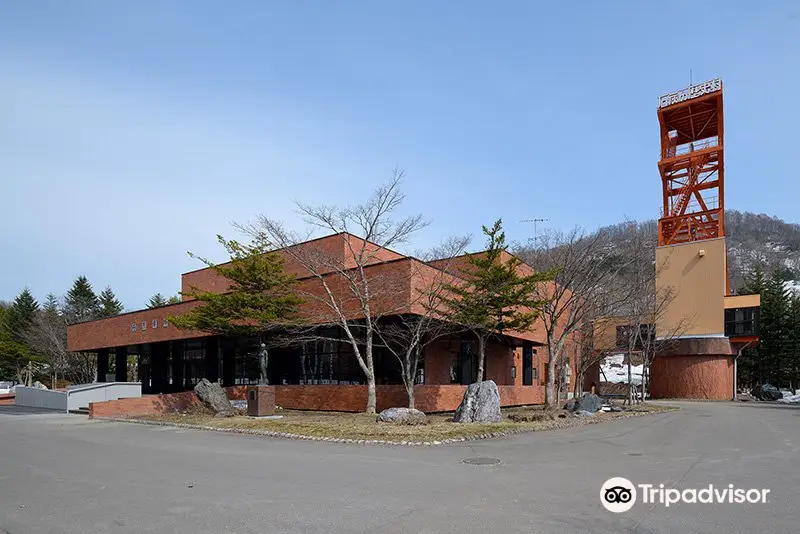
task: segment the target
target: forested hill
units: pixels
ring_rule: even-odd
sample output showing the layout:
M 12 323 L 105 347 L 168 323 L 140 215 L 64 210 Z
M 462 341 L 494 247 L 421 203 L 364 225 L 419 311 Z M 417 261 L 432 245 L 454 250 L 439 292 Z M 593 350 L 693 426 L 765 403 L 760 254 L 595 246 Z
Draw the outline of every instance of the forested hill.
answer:
M 769 272 L 779 269 L 784 271 L 786 279 L 800 280 L 800 225 L 786 222 L 776 217 L 727 209 L 725 217 L 725 230 L 727 239 L 728 255 L 732 289 L 741 287 L 745 276 L 750 272 L 756 264 L 761 263 L 765 266 L 765 271 Z M 656 243 L 657 225 L 655 219 L 638 224 L 639 231 L 646 233 L 648 242 Z M 602 228 L 600 230 L 608 233 L 613 237 L 624 239 L 626 223 Z

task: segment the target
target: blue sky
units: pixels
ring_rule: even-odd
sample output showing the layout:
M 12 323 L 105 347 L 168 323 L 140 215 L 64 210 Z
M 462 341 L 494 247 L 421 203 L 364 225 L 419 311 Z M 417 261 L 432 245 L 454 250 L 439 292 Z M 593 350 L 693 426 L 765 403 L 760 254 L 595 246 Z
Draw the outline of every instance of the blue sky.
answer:
M 521 219 L 548 218 L 547 226 L 567 229 L 576 225 L 591 229 L 630 218 L 656 218 L 659 207 L 657 96 L 688 85 L 690 68 L 695 82 L 721 76 L 725 85 L 726 141 L 726 203 L 729 208 L 769 213 L 796 223 L 800 64 L 800 5 L 795 2 L 572 2 L 190 1 L 8 1 L 0 3 L 0 242 L 3 260 L 0 299 L 10 299 L 27 284 L 40 299 L 49 292 L 63 295 L 76 275 L 86 273 L 98 291 L 110 284 L 129 309 L 138 309 L 156 290 L 168 295 L 179 290 L 180 273 L 200 267 L 186 251 L 223 259 L 214 234 L 235 235 L 229 224 L 264 213 L 297 225 L 292 202 L 345 203 L 361 200 L 397 166 L 407 170 L 405 211 L 423 213 L 433 221 L 412 246 L 422 249 L 451 234 L 480 233 L 480 225 L 502 216 L 510 239 L 524 241 L 534 230 Z

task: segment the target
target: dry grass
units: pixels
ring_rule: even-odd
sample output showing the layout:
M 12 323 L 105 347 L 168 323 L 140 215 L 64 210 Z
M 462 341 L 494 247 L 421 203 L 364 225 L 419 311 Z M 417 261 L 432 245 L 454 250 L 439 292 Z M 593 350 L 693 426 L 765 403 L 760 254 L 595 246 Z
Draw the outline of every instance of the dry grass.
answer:
M 195 425 L 223 429 L 253 430 L 279 432 L 309 437 L 397 442 L 429 442 L 483 436 L 491 434 L 549 430 L 610 421 L 615 419 L 656 412 L 671 411 L 673 407 L 646 404 L 635 407 L 638 412 L 598 413 L 593 417 L 579 418 L 562 411 L 546 412 L 540 407 L 528 407 L 503 409 L 503 421 L 496 423 L 455 424 L 451 422 L 452 414 L 434 414 L 428 416 L 428 424 L 416 426 L 377 423 L 374 415 L 358 413 L 324 412 L 281 410 L 282 419 L 273 420 L 239 416 L 224 418 L 214 418 L 211 414 L 200 412 L 146 416 L 138 417 L 139 420 Z M 562 418 L 557 416 L 562 413 L 567 416 Z

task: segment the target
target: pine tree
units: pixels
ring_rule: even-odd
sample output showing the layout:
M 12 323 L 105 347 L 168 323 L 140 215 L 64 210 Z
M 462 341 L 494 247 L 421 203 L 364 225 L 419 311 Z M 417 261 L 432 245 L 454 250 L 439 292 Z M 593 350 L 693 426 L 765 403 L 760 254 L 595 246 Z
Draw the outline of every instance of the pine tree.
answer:
M 60 312 L 60 307 L 58 299 L 54 294 L 51 293 L 46 296 L 46 300 L 42 306 L 42 311 L 49 315 L 58 315 Z
M 217 273 L 230 281 L 229 290 L 223 294 L 194 290 L 188 294 L 203 303 L 184 315 L 170 318 L 170 322 L 178 328 L 189 329 L 228 335 L 257 336 L 264 338 L 265 334 L 297 322 L 298 308 L 302 301 L 295 292 L 296 276 L 284 272 L 284 257 L 272 251 L 267 240 L 257 240 L 252 244 L 246 245 L 218 236 L 219 241 L 226 249 L 232 261 L 223 265 L 216 265 L 203 258 L 197 258 Z
M 761 376 L 772 384 L 779 387 L 784 385 L 784 368 L 786 361 L 786 350 L 789 339 L 788 318 L 789 320 L 790 293 L 785 284 L 785 280 L 781 271 L 775 271 L 771 277 L 767 279 L 762 294 L 760 316 L 760 338 L 759 347 Z
M 174 296 L 170 296 L 167 300 L 167 305 L 177 304 L 181 302 L 181 298 L 180 295 L 172 295 Z
M 789 387 L 793 389 L 800 389 L 800 295 L 793 293 L 790 298 L 788 318 L 788 322 L 787 373 L 789 377 Z
M 123 311 L 123 305 L 115 295 L 111 288 L 108 286 L 99 294 L 99 317 L 110 317 L 118 315 Z
M 68 324 L 91 320 L 97 318 L 100 310 L 99 302 L 88 279 L 84 276 L 79 276 L 74 282 L 72 287 L 68 292 L 64 300 L 64 314 Z
M 167 305 L 168 303 L 167 299 L 160 293 L 156 293 L 151 297 L 146 305 L 147 308 L 155 308 Z
M 497 220 L 491 228 L 483 226 L 483 233 L 488 237 L 488 246 L 485 252 L 468 256 L 468 264 L 462 272 L 464 282 L 447 285 L 446 290 L 449 296 L 445 298 L 441 315 L 446 320 L 462 326 L 474 334 L 478 342 L 478 360 L 477 381 L 483 380 L 486 343 L 490 337 L 508 331 L 526 331 L 538 317 L 537 308 L 544 303 L 533 297 L 534 289 L 537 284 L 552 279 L 552 273 L 535 273 L 527 275 L 520 274 L 523 261 L 508 253 L 501 220 Z
M 35 315 L 40 307 L 27 286 L 14 300 L 8 312 L 7 323 L 13 339 L 19 342 L 24 342 L 25 334 L 33 322 Z

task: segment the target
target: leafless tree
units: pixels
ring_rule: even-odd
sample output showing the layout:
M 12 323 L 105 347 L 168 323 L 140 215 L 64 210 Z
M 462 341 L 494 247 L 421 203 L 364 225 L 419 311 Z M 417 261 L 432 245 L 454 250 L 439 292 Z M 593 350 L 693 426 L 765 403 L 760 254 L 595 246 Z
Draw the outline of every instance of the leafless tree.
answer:
M 668 266 L 668 260 L 660 263 L 656 262 L 654 251 L 657 244 L 655 237 L 648 232 L 642 230 L 637 223 L 629 222 L 624 231 L 623 239 L 619 240 L 620 253 L 625 259 L 625 267 L 619 274 L 617 287 L 626 287 L 626 300 L 621 308 L 619 315 L 625 322 L 618 340 L 621 350 L 627 354 L 629 392 L 627 402 L 631 404 L 646 400 L 649 369 L 656 355 L 667 350 L 683 335 L 693 319 L 691 312 L 680 318 L 671 317 L 670 322 L 663 320 L 675 297 L 675 288 L 668 286 L 658 287 L 657 278 Z M 637 393 L 632 374 L 632 355 L 638 355 L 642 365 L 642 382 L 641 391 Z M 659 331 L 656 330 L 656 324 L 660 324 Z
M 63 316 L 55 310 L 43 309 L 37 312 L 32 323 L 24 334 L 25 341 L 32 351 L 44 357 L 50 371 L 52 387 L 56 387 L 59 376 L 64 377 L 70 369 L 71 360 L 74 359 L 67 350 L 67 326 Z
M 430 252 L 420 256 L 423 261 L 440 259 L 435 268 L 431 267 L 426 263 L 413 261 L 408 274 L 408 284 L 412 293 L 411 300 L 411 313 L 401 314 L 376 323 L 376 332 L 385 347 L 399 362 L 403 383 L 407 391 L 409 408 L 415 408 L 414 387 L 416 383 L 419 365 L 427 346 L 445 336 L 464 329 L 462 327 L 439 319 L 441 307 L 448 294 L 447 287 L 452 282 L 456 269 L 457 258 L 463 254 L 469 242 L 469 237 L 457 237 L 448 240 Z
M 629 299 L 629 290 L 616 286 L 615 281 L 625 266 L 627 260 L 618 254 L 608 235 L 603 232 L 587 235 L 579 228 L 566 233 L 552 231 L 538 237 L 537 247 L 523 247 L 516 252 L 537 271 L 555 270 L 554 282 L 538 284 L 535 296 L 542 301 L 539 312 L 547 340 L 547 368 L 545 402 L 551 408 L 556 401 L 556 377 L 557 367 L 563 364 L 566 348 L 580 331 L 585 328 L 594 315 L 612 315 Z
M 375 326 L 382 316 L 397 314 L 399 280 L 390 274 L 387 263 L 387 250 L 407 243 L 411 236 L 427 224 L 420 214 L 394 219 L 405 195 L 401 191 L 403 172 L 396 169 L 391 180 L 378 188 L 367 202 L 347 207 L 297 205 L 304 219 L 312 228 L 341 234 L 345 251 L 344 256 L 315 246 L 302 245 L 311 236 L 311 232 L 305 235 L 289 230 L 281 223 L 265 216 L 259 217 L 255 222 L 236 226 L 253 237 L 265 237 L 278 248 L 282 249 L 288 259 L 304 271 L 301 275 L 310 276 L 316 284 L 301 284 L 297 291 L 309 305 L 306 311 L 315 316 L 308 322 L 333 325 L 340 327 L 351 346 L 356 359 L 365 376 L 368 390 L 366 413 L 375 413 L 376 405 L 374 350 Z
M 601 363 L 605 357 L 604 351 L 599 349 L 596 343 L 596 326 L 598 318 L 594 309 L 589 309 L 586 313 L 586 317 L 583 323 L 583 327 L 575 333 L 573 340 L 576 347 L 575 356 L 575 378 L 573 386 L 573 394 L 576 398 L 581 395 L 586 372 L 592 367 Z

